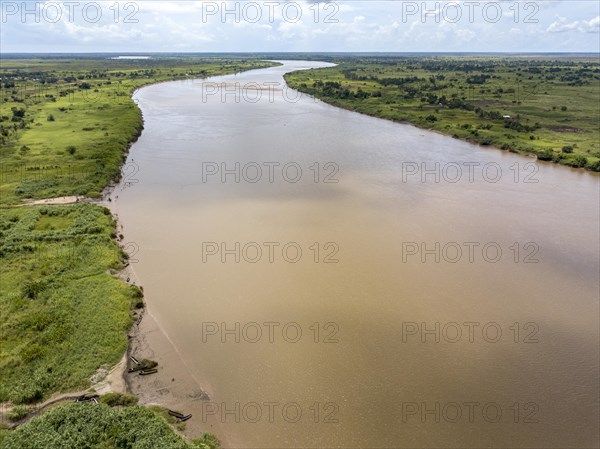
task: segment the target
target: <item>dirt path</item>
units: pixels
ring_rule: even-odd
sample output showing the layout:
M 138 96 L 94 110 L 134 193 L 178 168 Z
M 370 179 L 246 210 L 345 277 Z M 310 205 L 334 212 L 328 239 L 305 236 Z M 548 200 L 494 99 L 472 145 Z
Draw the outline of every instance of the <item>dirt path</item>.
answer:
M 27 416 L 19 420 L 10 422 L 8 425 L 8 429 L 12 429 L 27 422 L 33 418 L 39 415 L 47 409 L 62 402 L 73 402 L 80 397 L 86 394 L 92 394 L 91 390 L 84 390 L 86 391 L 72 392 L 57 395 L 43 403 L 36 404 L 30 408 L 30 411 Z M 14 407 L 7 405 L 2 406 L 5 416 Z M 3 415 L 3 421 L 7 421 L 9 420 Z
M 124 354 L 121 360 L 113 368 L 101 367 L 91 379 L 97 379 L 89 389 L 72 392 L 61 393 L 54 395 L 44 402 L 30 406 L 31 411 L 27 416 L 20 420 L 9 423 L 9 430 L 27 422 L 34 417 L 39 415 L 46 409 L 62 402 L 74 401 L 78 398 L 87 394 L 96 394 L 101 395 L 110 392 L 127 393 L 127 386 L 125 380 L 125 372 L 127 368 L 127 354 Z M 1 414 L 0 415 L 0 422 L 9 422 L 5 415 L 12 410 L 13 405 L 9 403 L 4 403 L 0 405 Z
M 90 198 L 83 196 L 65 196 L 63 197 L 49 198 L 37 200 L 30 200 L 18 206 L 44 205 L 60 205 L 73 204 L 81 202 L 91 202 L 95 201 Z

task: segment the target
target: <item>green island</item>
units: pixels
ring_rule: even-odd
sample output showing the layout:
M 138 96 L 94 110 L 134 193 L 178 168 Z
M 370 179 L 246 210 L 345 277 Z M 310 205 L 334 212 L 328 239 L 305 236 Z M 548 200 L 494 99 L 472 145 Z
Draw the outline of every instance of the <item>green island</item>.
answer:
M 405 122 L 474 143 L 491 146 L 512 152 L 536 155 L 537 159 L 600 172 L 600 62 L 597 56 L 568 55 L 520 56 L 427 55 L 417 56 L 333 56 L 327 60 L 338 64 L 333 67 L 294 72 L 284 76 L 290 87 L 312 95 L 330 104 L 357 112 L 398 122 Z
M 195 442 L 187 441 L 175 431 L 173 419 L 163 410 L 118 402 L 99 404 L 58 404 L 28 421 L 36 408 L 54 394 L 83 390 L 91 386 L 93 377 L 117 364 L 127 349 L 127 334 L 139 310 L 144 307 L 142 290 L 117 277 L 129 258 L 119 243 L 116 223 L 107 207 L 89 203 L 101 197 L 103 189 L 122 178 L 121 169 L 130 145 L 140 135 L 143 125 L 141 113 L 131 97 L 134 90 L 148 84 L 170 80 L 195 79 L 272 66 L 273 63 L 243 58 L 163 56 L 144 60 L 112 59 L 105 56 L 2 57 L 0 67 L 0 403 L 3 412 L 0 427 L 0 448 L 124 447 L 213 448 L 220 446 L 218 440 L 210 434 Z M 27 205 L 30 200 L 80 195 L 81 203 L 64 205 Z M 10 421 L 20 424 L 12 431 Z

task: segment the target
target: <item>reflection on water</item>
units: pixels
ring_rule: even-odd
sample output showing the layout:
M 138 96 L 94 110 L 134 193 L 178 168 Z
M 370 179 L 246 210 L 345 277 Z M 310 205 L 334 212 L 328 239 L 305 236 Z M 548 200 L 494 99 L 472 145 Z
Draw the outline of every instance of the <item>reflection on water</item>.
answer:
M 119 212 L 129 240 L 139 244 L 137 271 L 141 278 L 152 310 L 212 399 L 195 405 L 198 412 L 188 425 L 202 427 L 203 413 L 223 422 L 218 430 L 232 447 L 329 447 L 588 447 L 598 443 L 598 259 L 599 193 L 597 176 L 470 144 L 425 131 L 341 110 L 282 89 L 284 72 L 326 64 L 293 61 L 277 67 L 209 80 L 165 83 L 144 88 L 135 95 L 145 117 L 145 131 L 129 155 L 139 167 L 138 183 L 120 193 Z M 253 96 L 267 85 L 275 88 L 255 101 L 235 93 L 235 87 L 252 84 Z

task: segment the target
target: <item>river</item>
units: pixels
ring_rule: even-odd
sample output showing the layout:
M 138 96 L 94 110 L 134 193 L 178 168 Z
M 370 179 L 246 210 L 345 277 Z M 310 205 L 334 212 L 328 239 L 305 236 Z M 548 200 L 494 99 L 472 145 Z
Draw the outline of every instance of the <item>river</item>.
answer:
M 149 309 L 211 399 L 199 400 L 189 427 L 201 428 L 210 419 L 219 422 L 217 432 L 231 448 L 368 448 L 591 447 L 599 441 L 599 176 L 566 168 L 337 108 L 284 88 L 283 73 L 327 63 L 283 60 L 281 66 L 205 80 L 168 82 L 144 87 L 133 95 L 144 115 L 145 130 L 131 149 L 124 181 L 117 191 L 119 218 L 134 249 L 135 269 L 143 284 Z

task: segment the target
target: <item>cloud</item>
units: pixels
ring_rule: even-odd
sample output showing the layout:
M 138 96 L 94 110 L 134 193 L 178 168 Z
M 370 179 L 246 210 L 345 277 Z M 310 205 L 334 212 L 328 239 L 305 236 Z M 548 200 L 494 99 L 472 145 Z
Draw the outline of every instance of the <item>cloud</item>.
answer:
M 4 52 L 38 52 L 125 51 L 144 52 L 177 50 L 201 52 L 327 51 L 502 52 L 555 51 L 600 52 L 599 39 L 590 39 L 589 33 L 599 33 L 600 26 L 597 3 L 581 0 L 516 3 L 506 0 L 501 1 L 502 15 L 498 21 L 486 20 L 484 4 L 479 2 L 452 1 L 452 8 L 441 8 L 438 15 L 424 14 L 436 10 L 436 2 L 411 2 L 418 10 L 408 15 L 402 1 L 351 1 L 279 0 L 279 5 L 271 11 L 268 0 L 236 1 L 139 1 L 133 2 L 137 9 L 124 8 L 131 3 L 118 2 L 118 21 L 112 2 L 95 2 L 102 7 L 102 19 L 96 22 L 84 20 L 82 3 L 70 14 L 65 13 L 61 22 L 53 23 L 44 19 L 36 21 L 29 15 L 25 21 L 19 12 L 3 15 L 0 31 L 0 49 Z M 251 20 L 255 13 L 252 3 L 259 5 L 261 16 L 258 21 Z M 301 16 L 297 21 L 287 20 L 297 12 L 301 8 Z M 68 4 L 57 0 L 45 0 L 47 4 Z M 4 12 L 5 4 L 20 5 L 20 2 L 0 2 Z M 454 20 L 458 7 L 462 13 Z M 497 13 L 492 7 L 486 14 Z M 127 16 L 135 21 L 124 21 Z
M 579 22 L 577 21 L 571 22 L 567 22 L 567 19 L 564 17 L 558 17 L 558 20 L 552 23 L 546 30 L 547 32 L 552 33 L 559 33 L 574 30 L 578 28 Z
M 594 18 L 587 21 L 576 21 L 568 22 L 565 17 L 558 17 L 558 20 L 552 23 L 546 30 L 547 32 L 552 33 L 559 33 L 576 30 L 580 32 L 595 33 L 600 32 L 600 15 Z
M 595 33 L 599 33 L 600 31 L 600 16 L 598 16 L 588 21 L 582 21 L 579 28 L 582 32 Z

